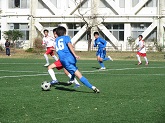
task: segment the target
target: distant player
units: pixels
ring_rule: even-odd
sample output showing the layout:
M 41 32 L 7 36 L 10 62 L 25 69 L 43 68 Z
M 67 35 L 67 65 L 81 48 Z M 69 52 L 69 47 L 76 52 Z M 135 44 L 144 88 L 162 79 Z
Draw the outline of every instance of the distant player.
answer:
M 98 32 L 94 32 L 95 41 L 94 42 L 94 47 L 97 47 L 98 45 L 98 51 L 96 53 L 97 59 L 101 67 L 100 69 L 102 70 L 106 69 L 103 62 L 104 61 L 110 60 L 113 61 L 113 60 L 110 56 L 106 57 L 106 46 L 107 42 L 103 39 L 100 37 L 99 38 L 99 33 Z
M 46 60 L 46 64 L 44 65 L 45 67 L 49 66 L 49 62 L 48 55 L 49 53 L 55 60 L 59 60 L 58 59 L 54 54 L 54 51 L 50 49 L 54 48 L 54 41 L 55 39 L 47 34 L 50 32 L 46 29 L 42 32 L 44 32 L 44 36 L 42 44 L 44 46 L 46 46 L 46 51 L 44 55 L 44 56 Z
M 146 56 L 146 52 L 145 43 L 143 39 L 142 41 L 143 37 L 142 35 L 137 36 L 139 37 L 139 42 L 138 40 L 137 45 L 138 49 L 137 47 L 137 53 L 138 65 L 141 65 L 142 63 L 140 57 L 141 56 L 142 58 L 143 56 L 146 62 L 145 66 L 146 65 L 150 64 L 149 63 L 148 60 Z
M 56 68 L 59 70 L 63 69 L 63 67 L 59 59 L 53 63 L 52 64 L 48 66 L 48 72 L 50 75 L 52 79 L 53 80 L 49 83 L 52 85 L 59 83 L 58 82 L 57 77 L 56 79 L 55 72 L 54 73 L 53 69 Z M 78 81 L 77 81 L 75 77 L 74 80 L 71 81 L 71 80 L 68 82 L 68 84 L 76 83 L 75 84 L 76 89 L 78 87 L 80 87 L 80 85 Z M 72 76 L 64 67 L 64 73 L 71 79 Z M 55 38 L 57 37 L 56 33 L 56 29 L 57 28 L 53 29 L 53 33 Z M 50 50 L 56 50 L 54 48 Z
M 96 93 L 99 93 L 100 92 L 95 86 L 91 85 L 87 79 L 81 74 L 76 66 L 76 64 L 77 60 L 75 60 L 81 58 L 75 54 L 73 47 L 71 43 L 71 40 L 69 36 L 65 36 L 66 32 L 66 28 L 61 26 L 60 25 L 57 29 L 57 32 L 56 32 L 58 36 L 56 39 L 56 51 L 63 66 L 72 76 L 71 80 L 72 79 L 74 79 L 76 75 L 84 85 L 91 89 Z

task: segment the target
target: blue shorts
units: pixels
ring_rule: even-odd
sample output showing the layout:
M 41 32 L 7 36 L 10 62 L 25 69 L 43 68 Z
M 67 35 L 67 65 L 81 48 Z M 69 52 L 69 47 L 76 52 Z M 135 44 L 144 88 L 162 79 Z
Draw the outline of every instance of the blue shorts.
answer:
M 99 48 L 97 52 L 96 51 L 96 56 L 99 56 L 101 58 L 105 58 L 106 56 L 106 48 L 104 51 L 103 48 Z
M 65 58 L 61 58 L 60 60 L 64 68 L 72 75 L 76 72 L 78 68 L 76 66 L 76 62 L 77 62 L 76 58 L 71 55 L 67 56 Z

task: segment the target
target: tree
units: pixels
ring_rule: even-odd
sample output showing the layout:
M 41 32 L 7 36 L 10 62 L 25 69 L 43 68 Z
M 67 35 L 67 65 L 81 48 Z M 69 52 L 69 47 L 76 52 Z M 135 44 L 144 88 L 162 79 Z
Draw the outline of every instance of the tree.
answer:
M 95 0 L 94 2 L 91 7 L 91 8 L 88 9 L 84 12 L 81 11 L 81 8 L 86 1 L 87 3 L 87 0 L 74 0 L 75 4 L 77 7 L 78 15 L 76 16 L 80 17 L 85 24 L 86 26 L 86 31 L 88 42 L 88 51 L 92 50 L 91 49 L 92 35 L 91 37 L 92 30 L 93 28 L 98 26 L 99 25 L 103 22 L 104 22 L 104 16 L 101 17 L 102 20 L 100 21 L 97 20 L 99 13 L 97 11 L 97 3 Z M 92 15 L 88 16 L 87 14 L 88 12 L 92 12 Z
M 10 40 L 8 41 L 12 41 L 14 47 L 14 49 L 16 45 L 14 44 L 20 39 L 18 38 L 22 38 L 23 37 L 23 33 L 21 31 L 17 30 L 8 30 L 10 31 L 6 31 L 2 32 L 4 33 L 4 38 Z

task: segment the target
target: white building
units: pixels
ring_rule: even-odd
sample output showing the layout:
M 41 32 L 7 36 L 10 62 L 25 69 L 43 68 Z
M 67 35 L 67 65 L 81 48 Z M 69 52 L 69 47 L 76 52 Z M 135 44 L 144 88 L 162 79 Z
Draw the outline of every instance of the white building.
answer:
M 68 35 L 72 38 L 72 42 L 77 44 L 75 44 L 77 50 L 87 50 L 88 41 L 87 40 L 86 27 L 87 25 L 82 18 L 82 16 L 89 25 L 95 25 L 92 29 L 93 32 L 98 30 L 103 38 L 104 38 L 111 43 L 109 45 L 120 50 L 122 49 L 123 51 L 128 50 L 128 37 L 132 36 L 135 40 L 139 34 L 142 34 L 147 42 L 151 42 L 156 39 L 160 45 L 164 45 L 165 35 L 165 29 L 164 31 L 165 23 L 165 0 L 0 0 L 1 14 L 0 22 L 1 26 L 1 37 L 0 44 L 4 44 L 5 40 L 3 37 L 3 31 L 15 29 L 21 30 L 24 34 L 24 37 L 20 40 L 24 41 L 24 48 L 33 47 L 33 42 L 36 37 L 43 32 L 44 28 L 51 30 L 55 27 L 61 24 L 67 27 L 68 31 Z

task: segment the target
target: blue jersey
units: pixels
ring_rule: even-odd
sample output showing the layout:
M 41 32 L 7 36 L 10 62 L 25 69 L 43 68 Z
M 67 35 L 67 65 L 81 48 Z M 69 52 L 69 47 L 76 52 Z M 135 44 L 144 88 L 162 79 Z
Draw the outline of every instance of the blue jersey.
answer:
M 98 48 L 105 48 L 107 43 L 105 40 L 99 37 L 96 39 L 95 38 L 94 47 L 97 47 L 98 45 Z
M 67 43 L 71 43 L 71 40 L 69 36 L 59 36 L 61 37 L 57 37 L 56 40 L 56 47 L 55 45 L 56 51 L 57 53 L 60 59 L 61 59 L 67 56 L 67 55 L 71 55 L 71 53 L 67 45 L 69 44 Z
M 68 46 L 68 43 L 71 43 L 71 40 L 69 36 L 59 36 L 61 37 L 57 37 L 56 40 L 56 44 L 55 48 L 56 46 L 56 51 L 63 66 L 72 76 L 78 68 L 76 66 L 76 61 L 77 61 L 75 57 L 71 52 Z

